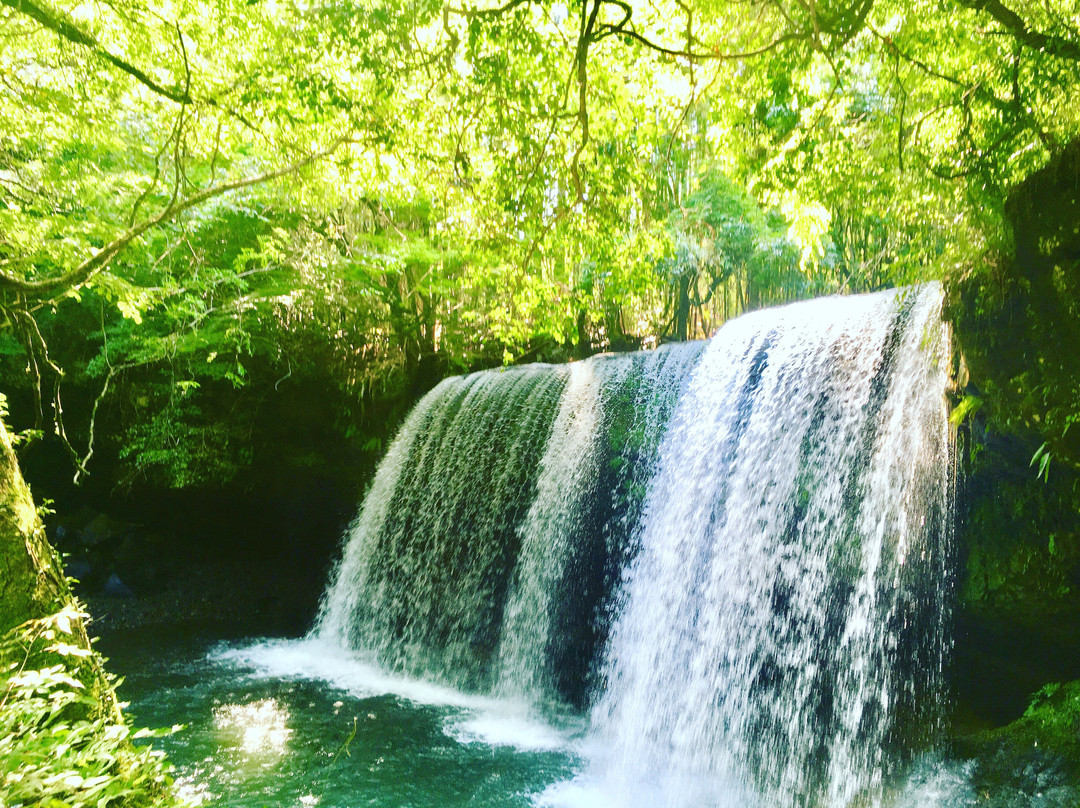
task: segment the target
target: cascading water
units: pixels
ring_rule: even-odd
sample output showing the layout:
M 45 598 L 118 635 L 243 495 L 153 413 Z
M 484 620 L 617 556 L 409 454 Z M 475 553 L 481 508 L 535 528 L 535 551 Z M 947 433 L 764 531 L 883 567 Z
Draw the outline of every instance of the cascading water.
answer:
M 590 659 L 581 657 L 582 650 L 596 648 L 597 636 L 580 637 L 583 615 L 586 634 L 595 635 L 602 601 L 611 590 L 610 579 L 616 576 L 622 554 L 629 550 L 628 527 L 638 523 L 627 511 L 637 502 L 633 491 L 648 477 L 663 430 L 685 376 L 701 354 L 701 343 L 618 357 L 601 357 L 573 365 L 541 466 L 536 496 L 519 531 L 522 544 L 502 630 L 498 692 L 540 703 L 551 693 L 566 695 L 584 692 Z
M 581 522 L 586 509 L 585 504 L 598 475 L 598 429 L 602 415 L 600 378 L 594 371 L 594 364 L 582 362 L 571 366 L 570 376 L 540 468 L 537 492 L 520 531 L 522 546 L 504 619 L 499 656 L 499 690 L 534 700 L 542 698 L 550 678 L 546 651 L 552 635 L 553 600 L 573 538 L 585 530 Z
M 318 620 L 317 634 L 373 653 L 377 662 L 387 669 L 440 677 L 459 686 L 477 688 L 486 682 L 490 652 L 498 644 L 505 593 L 518 548 L 516 527 L 533 494 L 536 469 L 551 427 L 551 415 L 567 376 L 565 368 L 531 367 L 448 379 L 431 392 L 408 419 L 378 473 L 356 523 Z
M 562 701 L 581 706 L 607 626 L 602 613 L 638 520 L 632 515 L 682 383 L 704 348 L 700 342 L 643 353 L 597 357 L 565 367 L 533 366 L 478 373 L 446 380 L 424 398 L 408 418 L 379 469 L 355 523 L 321 609 L 314 635 L 371 654 L 382 667 L 471 689 L 488 689 L 531 702 Z
M 584 710 L 591 717 L 589 782 L 598 783 L 606 804 L 665 806 L 857 806 L 881 804 L 907 748 L 932 736 L 947 645 L 945 598 L 951 517 L 951 443 L 945 403 L 947 336 L 940 320 L 941 290 L 928 288 L 815 301 L 749 315 L 727 324 L 711 341 L 574 363 L 483 372 L 444 381 L 410 415 L 376 475 L 327 592 L 314 635 L 369 656 L 383 668 L 530 703 L 539 711 L 557 703 Z
M 946 376 L 940 290 L 932 289 L 817 301 L 747 316 L 725 327 L 713 341 L 672 419 L 645 507 L 641 551 L 629 568 L 605 669 L 607 683 L 592 716 L 605 753 L 596 767 L 617 804 L 636 804 L 643 788 L 652 788 L 650 805 L 850 806 L 878 803 L 889 767 L 891 730 L 926 704 L 937 704 L 944 653 L 944 574 L 950 527 L 951 446 L 945 399 Z

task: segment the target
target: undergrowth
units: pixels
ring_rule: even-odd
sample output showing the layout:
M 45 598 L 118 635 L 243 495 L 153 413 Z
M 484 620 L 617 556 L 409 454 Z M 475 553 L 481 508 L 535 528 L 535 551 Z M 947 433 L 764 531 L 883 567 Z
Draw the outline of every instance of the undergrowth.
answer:
M 170 767 L 159 752 L 132 744 L 133 739 L 162 734 L 148 730 L 132 731 L 113 700 L 113 680 L 103 680 L 95 653 L 78 641 L 77 632 L 81 614 L 72 607 L 55 614 L 21 624 L 0 640 L 0 808 L 138 808 L 142 806 L 182 807 L 171 786 Z

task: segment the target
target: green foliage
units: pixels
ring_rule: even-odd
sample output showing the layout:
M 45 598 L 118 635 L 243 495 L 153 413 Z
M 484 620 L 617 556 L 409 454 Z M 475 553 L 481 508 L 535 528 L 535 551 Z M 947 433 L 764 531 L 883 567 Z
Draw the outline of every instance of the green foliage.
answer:
M 182 485 L 229 477 L 252 450 L 242 418 L 213 428 L 231 389 L 242 406 L 266 399 L 265 389 L 333 374 L 342 397 L 367 404 L 407 393 L 426 363 L 450 371 L 703 336 L 742 311 L 815 294 L 869 290 L 972 269 L 972 256 L 1010 241 L 1004 199 L 1080 134 L 1074 25 L 1065 6 L 1026 4 L 1013 18 L 968 0 L 819 7 L 784 2 L 745 8 L 713 3 L 584 1 L 580 6 L 367 0 L 357 4 L 184 0 L 158 12 L 108 5 L 59 10 L 4 1 L 0 18 L 0 69 L 10 78 L 0 111 L 8 125 L 0 151 L 0 360 L 6 384 L 42 398 L 20 421 L 90 447 L 95 403 L 101 403 L 108 435 L 120 424 L 130 473 L 160 475 Z M 1021 408 L 1061 458 L 1076 388 L 1037 374 L 1012 376 L 1033 401 Z M 81 400 L 65 429 L 52 400 L 62 380 Z M 275 181 L 214 192 L 292 163 Z M 1073 291 L 1065 264 L 1055 281 L 1064 299 Z M 991 270 L 972 270 L 990 285 Z
M 7 806 L 66 806 L 70 808 L 118 806 L 181 806 L 172 791 L 169 768 L 159 754 L 147 747 L 136 748 L 130 741 L 153 734 L 143 731 L 133 733 L 129 726 L 102 706 L 99 695 L 83 681 L 81 662 L 94 652 L 80 646 L 72 631 L 78 615 L 69 609 L 49 617 L 24 623 L 0 640 L 0 687 L 0 804 Z
M 1052 459 L 1052 453 L 1049 449 L 1048 443 L 1044 442 L 1036 451 L 1032 457 L 1029 466 L 1036 468 L 1038 476 L 1045 482 L 1049 482 L 1049 473 L 1050 463 Z
M 1080 534 L 1076 530 L 1075 515 L 1080 507 L 1080 488 L 1074 471 L 1064 468 L 1048 478 L 1033 475 L 1024 468 L 1031 449 L 1029 444 L 994 433 L 979 433 L 986 424 L 985 413 L 967 418 L 965 428 L 970 430 L 964 501 L 966 511 L 961 520 L 960 546 L 964 548 L 964 569 L 960 589 L 960 605 L 974 615 L 1026 626 L 1029 630 L 1051 634 L 1069 630 L 1080 596 L 1076 583 L 1080 568 Z
M 1032 698 L 1022 717 L 1007 726 L 985 733 L 998 751 L 998 757 L 1008 759 L 1000 750 L 1005 750 L 1014 755 L 1030 754 L 1031 749 L 1047 749 L 1074 776 L 1080 769 L 1080 682 L 1059 683 L 1055 682 L 1043 686 Z M 995 774 L 991 772 L 984 772 L 984 777 L 992 780 Z

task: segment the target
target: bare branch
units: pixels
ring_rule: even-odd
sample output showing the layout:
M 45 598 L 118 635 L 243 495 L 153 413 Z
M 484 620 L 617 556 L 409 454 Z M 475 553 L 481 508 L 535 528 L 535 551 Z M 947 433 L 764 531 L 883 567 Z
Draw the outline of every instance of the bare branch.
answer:
M 37 407 L 37 425 L 40 429 L 42 422 L 42 406 L 41 387 L 43 380 L 39 365 L 43 364 L 52 372 L 53 380 L 52 407 L 52 428 L 72 462 L 76 468 L 75 482 L 77 483 L 82 475 L 88 475 L 84 465 L 84 460 L 80 458 L 67 436 L 63 418 L 61 391 L 61 385 L 64 375 L 63 370 L 53 362 L 49 355 L 46 343 L 35 318 L 27 310 L 16 310 L 12 312 L 21 323 L 25 340 L 24 347 L 31 362 L 35 385 L 34 394 Z
M 76 470 L 73 481 L 77 486 L 80 482 L 82 477 L 90 475 L 86 468 L 94 453 L 95 431 L 97 413 L 101 402 L 104 398 L 108 391 L 110 383 L 117 369 L 110 366 L 101 390 L 95 398 L 92 406 L 88 428 L 87 443 L 87 453 L 80 459 L 76 459 Z

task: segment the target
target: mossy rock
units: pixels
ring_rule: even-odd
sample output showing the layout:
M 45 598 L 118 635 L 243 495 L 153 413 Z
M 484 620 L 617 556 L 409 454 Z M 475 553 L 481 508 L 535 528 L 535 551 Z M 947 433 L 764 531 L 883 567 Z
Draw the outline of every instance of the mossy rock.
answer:
M 977 761 L 972 780 L 978 792 L 988 799 L 987 804 L 1032 805 L 1050 799 L 1046 804 L 1076 805 L 1080 797 L 1077 786 L 1080 782 L 1080 681 L 1063 684 L 1050 684 L 1038 692 L 1023 716 L 1003 727 L 978 732 L 956 739 L 955 745 L 957 753 Z
M 58 610 L 69 601 L 70 596 L 57 554 L 48 543 L 30 491 L 22 477 L 6 426 L 0 421 L 0 636 L 28 619 L 40 617 Z

